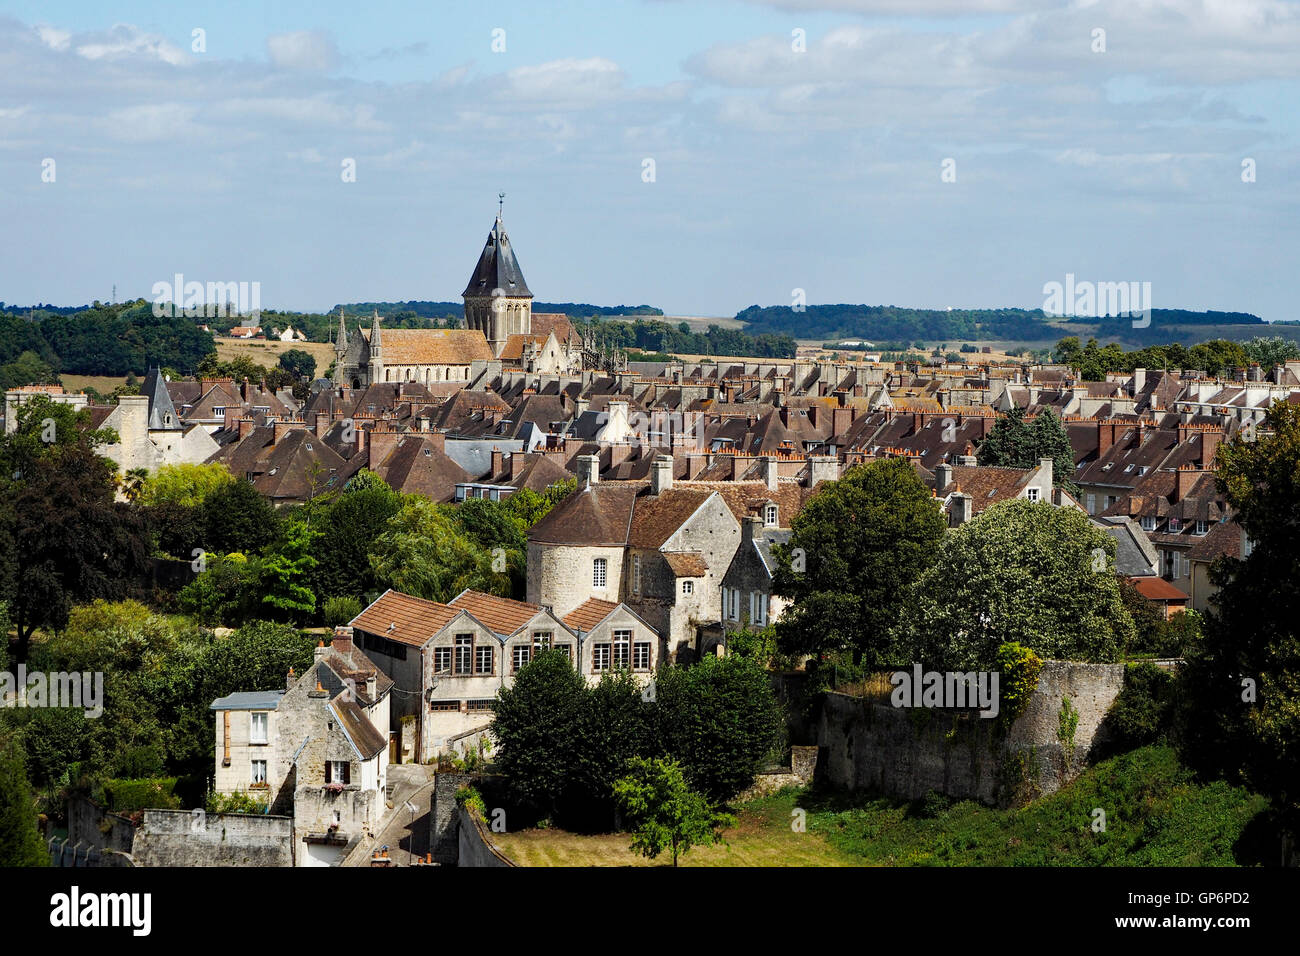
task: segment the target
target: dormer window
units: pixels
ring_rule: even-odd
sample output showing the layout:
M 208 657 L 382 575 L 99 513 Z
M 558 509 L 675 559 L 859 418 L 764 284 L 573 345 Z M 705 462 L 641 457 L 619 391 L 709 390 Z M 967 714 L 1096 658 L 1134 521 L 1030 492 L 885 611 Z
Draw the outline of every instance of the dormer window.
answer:
M 1170 517 L 1168 521 L 1168 531 L 1171 533 L 1177 533 L 1181 532 L 1181 519 L 1174 517 Z
M 1145 516 L 1141 518 L 1141 528 L 1147 532 L 1151 532 L 1155 530 L 1156 524 L 1156 519 L 1152 516 Z
M 1204 520 L 1196 520 L 1195 529 L 1194 533 L 1197 535 L 1204 535 L 1208 533 L 1208 522 Z
M 774 504 L 767 504 L 764 509 L 764 523 L 766 527 L 776 527 L 778 519 L 778 506 Z

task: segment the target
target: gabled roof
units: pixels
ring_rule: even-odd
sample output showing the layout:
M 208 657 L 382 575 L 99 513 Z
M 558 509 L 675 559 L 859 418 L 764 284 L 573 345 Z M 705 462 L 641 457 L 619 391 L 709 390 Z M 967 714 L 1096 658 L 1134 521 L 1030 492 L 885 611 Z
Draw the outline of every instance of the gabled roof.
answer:
M 491 230 L 477 264 L 462 296 L 491 296 L 495 290 L 501 290 L 497 294 L 515 297 L 532 297 L 531 293 L 526 284 L 499 215 Z
M 362 760 L 367 760 L 382 752 L 389 744 L 383 733 L 377 730 L 355 702 L 339 697 L 331 701 L 328 706 L 338 719 L 341 728 L 352 743 Z
M 488 361 L 493 358 L 492 350 L 482 332 L 476 329 L 389 329 L 382 333 L 381 355 L 384 366 L 411 365 L 467 365 L 476 360 Z M 362 334 L 368 341 L 369 331 L 363 329 Z
M 1191 599 L 1188 595 L 1161 577 L 1151 576 L 1145 576 L 1130 579 L 1140 594 L 1149 601 L 1177 601 L 1186 602 Z
M 183 426 L 178 416 L 162 373 L 157 367 L 149 368 L 141 393 L 149 397 L 148 428 L 151 430 L 181 430 Z
M 422 647 L 461 613 L 461 609 L 394 591 L 390 589 L 348 623 L 355 628 L 406 645 Z
M 602 546 L 621 547 L 628 543 L 628 530 L 639 485 L 598 483 L 584 485 L 557 505 L 529 531 L 529 540 L 536 543 L 594 547 Z
M 270 690 L 272 691 L 236 692 L 216 700 L 210 705 L 210 710 L 275 710 L 286 690 Z
M 370 468 L 395 490 L 410 494 L 422 494 L 436 502 L 449 500 L 454 497 L 456 484 L 471 481 L 473 477 L 446 454 L 442 446 L 419 432 L 401 437 L 382 462 L 372 462 Z
M 590 598 L 563 618 L 563 623 L 572 630 L 588 632 L 594 629 L 612 613 L 620 605 L 616 602 L 605 601 L 597 598 Z
M 708 565 L 701 552 L 694 551 L 692 552 L 673 552 L 664 554 L 664 558 L 675 577 L 702 577 L 707 574 Z
M 544 610 L 540 605 L 515 600 L 473 590 L 466 589 L 449 603 L 452 608 L 463 610 L 504 638 L 516 632 Z
M 628 544 L 634 547 L 649 548 L 659 548 L 700 509 L 711 495 L 711 491 L 703 489 L 682 489 L 672 488 L 657 496 L 644 496 L 637 499 L 628 536 Z

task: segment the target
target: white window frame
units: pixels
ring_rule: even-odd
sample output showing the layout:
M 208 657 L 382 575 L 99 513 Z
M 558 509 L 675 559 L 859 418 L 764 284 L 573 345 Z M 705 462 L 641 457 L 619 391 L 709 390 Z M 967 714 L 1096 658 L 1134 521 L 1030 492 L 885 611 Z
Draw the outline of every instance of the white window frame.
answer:
M 642 559 L 640 554 L 633 555 L 633 585 L 632 590 L 634 595 L 638 595 L 641 593 L 642 581 Z
M 268 761 L 264 759 L 255 759 L 250 761 L 250 785 L 267 784 L 267 779 Z
M 1038 503 L 1041 499 L 1041 491 L 1039 487 L 1035 486 L 1032 486 L 1027 489 L 1027 500 L 1032 503 Z
M 263 745 L 268 743 L 269 725 L 269 712 L 261 711 L 254 711 L 249 713 L 249 744 Z M 260 723 L 260 734 L 258 729 Z
M 774 504 L 767 504 L 764 509 L 764 527 L 776 527 L 778 522 L 778 506 Z
M 610 662 L 612 668 L 629 668 L 631 664 L 631 658 L 633 631 L 629 629 L 618 629 L 611 632 L 611 653 Z
M 598 557 L 593 559 L 592 573 L 592 588 L 603 590 L 607 588 L 608 574 L 608 559 L 603 557 Z
M 683 595 L 692 595 L 694 592 L 694 582 L 689 579 L 683 579 L 682 584 L 682 591 Z

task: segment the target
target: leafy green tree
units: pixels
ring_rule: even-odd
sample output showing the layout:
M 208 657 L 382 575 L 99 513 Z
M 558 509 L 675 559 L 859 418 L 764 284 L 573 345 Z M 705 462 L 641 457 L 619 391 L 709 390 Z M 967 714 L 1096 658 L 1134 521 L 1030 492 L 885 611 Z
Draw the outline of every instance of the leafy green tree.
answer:
M 1229 340 L 1218 339 L 1196 344 L 1190 350 L 1189 362 L 1193 367 L 1202 368 L 1210 375 L 1220 375 L 1234 368 L 1243 367 L 1249 364 L 1247 353 L 1240 344 Z
M 541 495 L 527 488 L 520 489 L 508 497 L 504 502 L 507 513 L 520 519 L 526 528 L 530 528 L 544 517 L 561 501 L 577 488 L 577 477 L 571 477 L 549 485 Z
M 585 688 L 575 730 L 575 740 L 567 789 L 568 810 L 575 818 L 587 820 L 612 819 L 614 785 L 625 772 L 628 761 L 637 755 L 649 752 L 652 746 L 650 716 L 642 697 L 643 688 L 629 671 L 620 670 L 603 674 L 596 686 Z
M 25 401 L 16 409 L 14 430 L 0 437 L 0 481 L 25 478 L 36 462 L 47 462 L 74 451 L 91 452 L 102 446 L 119 442 L 119 437 L 113 429 L 89 429 L 90 413 L 84 409 L 79 411 L 67 404 L 55 402 L 46 395 L 40 394 Z M 116 468 L 110 468 L 109 482 Z
M 234 480 L 211 491 L 199 507 L 204 530 L 204 546 L 207 551 L 220 553 L 239 552 L 249 554 L 259 553 L 278 539 L 281 533 L 281 522 L 272 505 L 246 480 Z
M 446 602 L 466 588 L 504 595 L 510 592 L 509 574 L 493 571 L 493 555 L 461 531 L 456 521 L 435 504 L 421 497 L 413 497 L 388 522 L 387 529 L 373 542 L 369 560 L 377 585 L 432 600 Z
M 215 626 L 230 626 L 239 624 L 251 618 L 257 611 L 260 596 L 257 592 L 257 583 L 262 577 L 260 560 L 236 552 L 228 555 L 215 554 L 206 556 L 206 568 L 178 593 L 177 600 L 178 606 L 202 623 Z
M 45 361 L 34 350 L 25 350 L 13 361 L 0 365 L 0 390 L 7 390 L 30 384 L 58 384 L 58 377 L 51 365 Z
M 402 508 L 402 497 L 370 471 L 362 471 L 324 510 L 315 526 L 321 531 L 312 549 L 317 562 L 312 574 L 312 586 L 318 594 L 349 595 L 359 598 L 378 587 L 367 553 L 373 541 L 387 530 L 388 522 Z
M 346 624 L 360 614 L 363 609 L 359 600 L 349 595 L 347 596 L 335 596 L 327 598 L 323 605 L 323 616 L 325 625 L 329 627 L 338 627 Z
M 916 604 L 910 628 L 918 655 L 914 660 L 939 669 L 966 670 L 990 668 L 1000 644 L 1015 641 L 1045 658 L 1106 662 L 1118 660 L 1121 651 L 1133 638 L 1133 624 L 1122 600 L 1113 567 L 1115 540 L 1093 525 L 1084 512 L 1016 499 L 995 505 L 949 535 L 941 544 L 936 563 L 915 582 Z
M 885 667 L 901 660 L 892 634 L 908 597 L 910 583 L 932 563 L 935 551 L 946 532 L 946 523 L 931 494 L 904 459 L 884 459 L 849 469 L 840 480 L 825 484 L 794 520 L 789 545 L 774 548 L 778 566 L 773 581 L 774 592 L 793 601 L 776 625 L 782 651 L 793 654 L 851 650 L 856 662 Z
M 49 865 L 49 857 L 41 839 L 37 824 L 36 806 L 28 783 L 25 759 L 21 744 L 14 736 L 0 733 L 0 867 L 33 867 Z
M 618 806 L 627 817 L 635 836 L 629 849 L 653 860 L 667 849 L 671 849 L 674 868 L 678 865 L 679 856 L 694 846 L 708 846 L 720 841 L 722 829 L 735 825 L 735 817 L 713 811 L 704 795 L 691 791 L 687 784 L 680 765 L 671 760 L 635 758 L 629 762 L 629 773 L 615 784 L 614 793 Z
M 691 786 L 717 802 L 725 801 L 752 784 L 767 757 L 784 742 L 785 723 L 766 668 L 756 659 L 730 655 L 720 658 L 708 655 L 693 665 L 661 668 L 657 675 L 653 718 L 656 738 L 667 755 L 681 762 Z
M 212 493 L 233 483 L 235 479 L 224 464 L 218 463 L 203 464 L 182 463 L 162 466 L 148 476 L 144 483 L 140 497 L 141 504 L 154 507 L 165 504 L 192 507 L 201 506 Z
M 259 583 L 262 596 L 261 603 L 291 618 L 297 615 L 311 615 L 316 611 L 316 595 L 307 584 L 317 560 L 311 553 L 312 541 L 318 535 L 302 522 L 287 522 L 287 534 L 261 560 Z
M 1186 665 L 1180 671 L 1183 735 L 1182 751 L 1186 760 L 1202 772 L 1237 779 L 1272 797 L 1294 834 L 1300 831 L 1300 567 L 1300 407 L 1278 401 L 1269 411 L 1254 443 L 1237 438 L 1219 448 L 1216 484 L 1231 506 L 1250 546 L 1243 559 L 1222 558 L 1212 569 L 1212 579 L 1220 588 L 1205 622 L 1203 639 L 1188 650 Z
M 498 692 L 491 732 L 496 748 L 496 764 L 509 781 L 513 791 L 524 801 L 555 814 L 570 783 L 570 773 L 582 719 L 586 683 L 563 652 L 544 651 L 520 670 L 511 687 L 504 687 Z
M 1300 359 L 1300 343 L 1280 336 L 1260 336 L 1243 343 L 1243 349 L 1248 359 L 1267 370 L 1290 361 Z
M 279 358 L 279 366 L 296 378 L 311 380 L 314 376 L 317 364 L 315 358 L 307 351 L 300 349 L 290 349 L 281 354 Z
M 1073 452 L 1066 432 L 1060 420 L 1049 410 L 1044 410 L 1031 421 L 1027 419 L 1025 409 L 1015 406 L 997 421 L 976 452 L 979 465 L 1018 468 L 1036 468 L 1042 458 L 1053 458 L 1053 484 L 1077 494 L 1077 488 L 1073 482 L 1074 468 Z

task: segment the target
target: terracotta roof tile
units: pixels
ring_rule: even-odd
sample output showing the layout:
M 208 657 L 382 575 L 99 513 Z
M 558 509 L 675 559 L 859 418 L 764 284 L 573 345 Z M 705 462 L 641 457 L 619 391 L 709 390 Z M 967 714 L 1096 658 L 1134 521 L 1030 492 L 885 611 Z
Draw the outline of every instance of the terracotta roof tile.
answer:
M 386 592 L 349 623 L 355 628 L 404 644 L 421 647 L 456 617 L 460 609 L 391 590 Z
M 542 606 L 467 589 L 450 602 L 450 607 L 465 610 L 499 635 L 510 635 L 522 627 L 542 610 Z
M 591 598 L 562 618 L 565 625 L 574 630 L 589 632 L 597 626 L 620 605 L 615 602 L 606 601 L 595 598 Z
M 383 329 L 381 352 L 385 366 L 408 365 L 469 364 L 475 360 L 492 360 L 493 354 L 481 331 L 467 329 Z M 369 341 L 369 329 L 363 329 L 362 334 Z
M 701 552 L 664 553 L 664 558 L 676 577 L 701 577 L 708 573 L 708 565 Z

